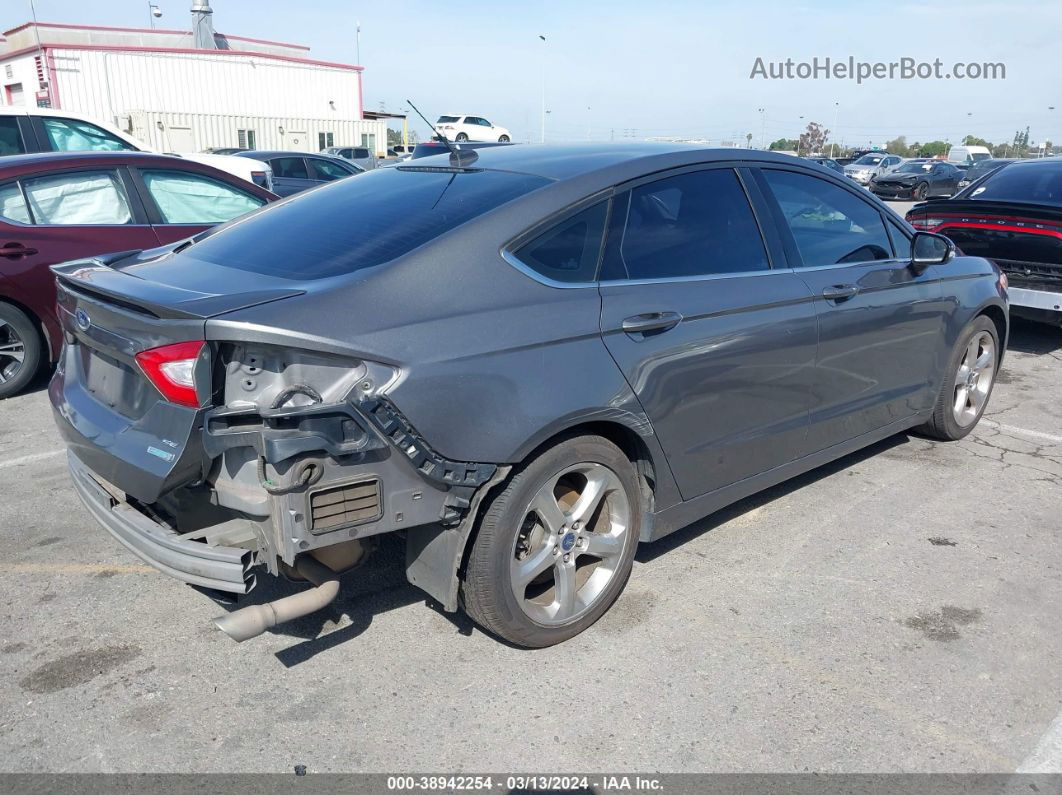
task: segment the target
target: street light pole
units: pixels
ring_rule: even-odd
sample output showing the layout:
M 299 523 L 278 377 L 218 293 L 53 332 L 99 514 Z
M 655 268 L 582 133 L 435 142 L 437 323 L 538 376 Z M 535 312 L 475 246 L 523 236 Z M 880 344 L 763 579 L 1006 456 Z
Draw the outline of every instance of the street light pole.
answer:
M 541 70 L 541 125 L 540 142 L 545 144 L 546 112 L 546 101 L 545 97 L 546 75 L 546 37 L 540 34 L 539 39 L 543 42 Z
M 831 151 L 830 158 L 834 159 L 836 141 L 837 127 L 839 115 L 839 102 L 835 102 L 835 116 L 832 134 L 834 135 L 834 139 L 831 143 Z

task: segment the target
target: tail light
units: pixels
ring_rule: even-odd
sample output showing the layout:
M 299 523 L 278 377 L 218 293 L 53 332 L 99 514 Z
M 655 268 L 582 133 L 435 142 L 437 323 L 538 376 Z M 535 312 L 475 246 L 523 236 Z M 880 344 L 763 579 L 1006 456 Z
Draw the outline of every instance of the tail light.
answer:
M 916 217 L 918 216 L 908 219 L 914 228 L 924 231 L 929 231 L 939 226 L 943 223 L 943 219 L 939 218 L 923 217 Z
M 262 171 L 252 171 L 251 173 L 252 181 L 260 187 L 266 188 L 268 184 L 266 172 Z
M 205 343 L 201 341 L 188 341 L 143 351 L 135 356 L 136 362 L 149 380 L 168 402 L 197 409 L 200 404 L 197 394 L 195 379 L 196 365 Z

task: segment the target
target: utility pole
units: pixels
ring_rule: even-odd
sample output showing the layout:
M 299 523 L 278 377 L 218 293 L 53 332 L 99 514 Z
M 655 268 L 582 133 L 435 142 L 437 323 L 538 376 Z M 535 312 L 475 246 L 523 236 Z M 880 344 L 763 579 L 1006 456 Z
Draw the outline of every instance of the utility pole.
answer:
M 761 117 L 761 133 L 760 148 L 761 150 L 765 149 L 765 113 L 766 109 L 762 107 L 757 109 Z
M 835 102 L 835 116 L 832 134 L 836 137 L 839 112 L 839 102 Z M 832 160 L 833 156 L 834 158 L 836 138 L 831 142 L 831 152 L 830 156 Z
M 356 20 L 356 64 L 361 67 L 360 48 L 360 34 L 361 30 L 360 25 L 360 20 Z
M 541 74 L 541 133 L 540 142 L 545 144 L 546 124 L 546 57 L 547 53 L 546 46 L 547 41 L 545 36 L 540 34 L 539 37 L 543 44 L 542 51 Z

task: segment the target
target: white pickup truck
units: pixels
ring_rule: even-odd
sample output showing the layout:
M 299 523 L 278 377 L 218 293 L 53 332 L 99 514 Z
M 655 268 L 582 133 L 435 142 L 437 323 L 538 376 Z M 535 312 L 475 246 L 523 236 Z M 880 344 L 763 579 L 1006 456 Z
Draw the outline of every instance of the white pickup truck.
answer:
M 27 153 L 55 151 L 118 151 L 122 150 L 152 152 L 152 148 L 113 126 L 72 111 L 19 107 L 0 107 L 0 156 Z M 272 191 L 272 171 L 266 163 L 258 160 L 235 156 L 199 153 L 181 153 L 176 156 L 215 167 Z

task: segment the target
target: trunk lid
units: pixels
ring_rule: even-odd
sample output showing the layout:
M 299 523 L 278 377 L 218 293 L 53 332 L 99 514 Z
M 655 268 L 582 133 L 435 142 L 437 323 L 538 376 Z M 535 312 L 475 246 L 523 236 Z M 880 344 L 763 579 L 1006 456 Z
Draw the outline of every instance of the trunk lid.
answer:
M 301 294 L 303 290 L 262 286 L 220 294 L 193 288 L 174 261 L 166 268 L 158 266 L 157 257 L 128 253 L 53 266 L 57 279 L 57 310 L 64 335 L 63 351 L 49 392 L 61 431 L 74 453 L 104 480 L 142 502 L 151 503 L 168 490 L 202 477 L 205 464 L 200 431 L 203 411 L 211 405 L 211 352 L 208 346 L 200 355 L 195 370 L 200 409 L 168 402 L 145 375 L 134 357 L 140 352 L 180 342 L 204 340 L 206 319 L 223 313 Z M 175 278 L 165 278 L 168 270 Z

